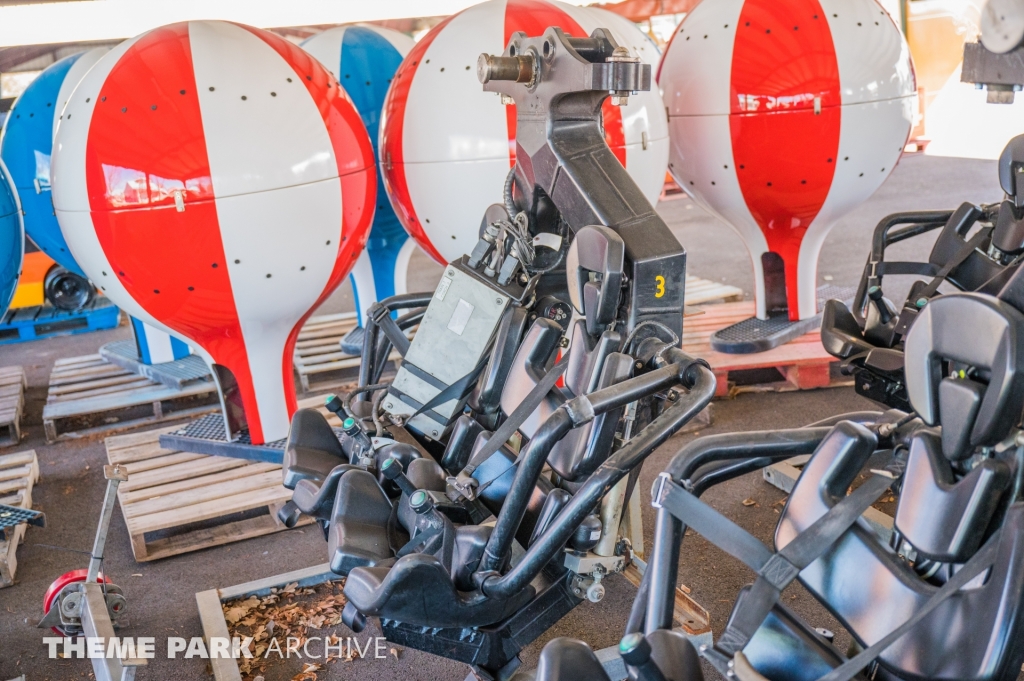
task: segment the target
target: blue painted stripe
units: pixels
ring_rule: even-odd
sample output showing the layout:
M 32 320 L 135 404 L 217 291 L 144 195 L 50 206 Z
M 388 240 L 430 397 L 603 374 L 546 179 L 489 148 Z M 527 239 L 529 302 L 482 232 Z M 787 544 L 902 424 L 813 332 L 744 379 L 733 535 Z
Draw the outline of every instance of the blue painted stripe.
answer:
M 140 359 L 143 363 L 148 365 L 152 364 L 152 360 L 146 335 L 144 322 L 134 317 L 130 317 L 136 343 Z
M 53 64 L 42 72 L 16 101 L 4 124 L 0 155 L 10 172 L 23 209 L 25 230 L 29 238 L 45 253 L 63 267 L 80 275 L 85 275 L 71 254 L 55 217 L 49 187 L 49 168 L 52 149 L 52 131 L 59 90 L 72 66 L 84 53 L 80 53 L 65 58 Z M 39 181 L 41 192 L 36 192 L 36 180 Z
M 380 116 L 384 100 L 392 78 L 403 58 L 387 39 L 375 31 L 365 27 L 356 26 L 347 28 L 343 34 L 338 71 L 340 83 L 351 98 L 367 129 L 376 155 Z

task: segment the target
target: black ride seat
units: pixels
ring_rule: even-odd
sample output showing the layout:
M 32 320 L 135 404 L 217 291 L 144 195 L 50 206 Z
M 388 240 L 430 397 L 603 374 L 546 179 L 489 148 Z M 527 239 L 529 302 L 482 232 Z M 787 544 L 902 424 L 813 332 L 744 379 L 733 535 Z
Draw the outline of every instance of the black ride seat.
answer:
M 842 678 L 975 681 L 1018 678 L 1024 655 L 1024 503 L 1021 496 L 1020 420 L 1024 409 L 1024 315 L 1010 304 L 984 294 L 958 293 L 930 300 L 906 338 L 908 395 L 918 418 L 895 411 L 869 418 L 857 413 L 837 422 L 821 437 L 822 427 L 706 437 L 690 443 L 678 453 L 661 483 L 672 491 L 656 488 L 660 534 L 648 569 L 667 585 L 638 601 L 646 606 L 647 639 L 668 629 L 680 541 L 671 537 L 691 523 L 702 526 L 707 538 L 752 565 L 763 564 L 757 584 L 743 589 L 721 637 L 702 653 L 726 676 L 747 681 L 816 681 L 849 662 L 846 656 L 777 600 L 763 600 L 769 588 L 785 588 L 788 569 L 842 623 L 863 650 L 883 641 L 863 662 L 877 667 L 865 669 L 860 660 L 844 668 Z M 799 550 L 766 558 L 753 538 L 693 498 L 713 483 L 759 468 L 812 447 L 816 447 L 789 496 L 774 535 L 777 552 L 803 539 Z M 818 526 L 811 535 L 802 535 L 844 499 L 874 454 L 892 447 L 893 463 L 866 479 L 879 490 L 890 477 L 900 487 L 892 540 L 883 539 L 861 518 L 836 539 L 812 549 L 808 539 L 830 536 Z M 557 640 L 545 650 L 535 681 L 560 681 L 574 677 L 570 667 L 586 669 L 597 660 L 584 644 Z M 654 676 L 648 676 L 623 653 L 631 678 L 664 678 L 671 681 L 699 681 L 700 669 L 681 671 L 658 659 Z M 941 600 L 932 599 L 951 579 L 959 585 Z M 803 570 L 785 561 L 807 555 Z M 608 678 L 594 669 L 587 674 L 596 679 Z M 772 606 L 762 621 L 759 608 Z
M 898 678 L 969 680 L 1016 678 L 1024 655 L 1024 502 L 1007 499 L 1015 464 L 1004 458 L 985 457 L 967 472 L 955 476 L 953 466 L 974 454 L 978 447 L 991 447 L 1008 438 L 1024 410 L 1024 314 L 990 296 L 966 293 L 943 296 L 928 303 L 906 339 L 906 376 L 910 399 L 925 425 L 912 433 L 895 520 L 901 551 L 914 550 L 916 565 L 912 565 L 862 521 L 799 574 L 800 582 L 841 621 L 862 646 L 870 646 L 913 616 L 957 567 L 967 562 L 985 540 L 999 532 L 997 555 L 990 569 L 951 596 L 887 648 L 878 659 L 884 670 Z M 819 445 L 791 493 L 776 530 L 775 545 L 780 550 L 842 499 L 878 446 L 876 434 L 860 424 L 840 422 Z M 816 679 L 838 662 L 821 658 L 822 665 L 779 663 L 779 645 L 791 650 L 822 649 L 820 638 L 798 635 L 793 626 L 779 627 L 778 621 L 765 623 L 743 651 L 755 668 L 770 679 Z M 928 564 L 935 567 L 930 581 L 919 574 Z
M 299 480 L 308 480 L 319 485 L 337 465 L 348 462 L 348 458 L 332 428 L 322 414 L 312 409 L 299 409 L 293 416 L 290 426 L 282 465 L 283 471 L 283 484 L 286 488 L 294 490 Z

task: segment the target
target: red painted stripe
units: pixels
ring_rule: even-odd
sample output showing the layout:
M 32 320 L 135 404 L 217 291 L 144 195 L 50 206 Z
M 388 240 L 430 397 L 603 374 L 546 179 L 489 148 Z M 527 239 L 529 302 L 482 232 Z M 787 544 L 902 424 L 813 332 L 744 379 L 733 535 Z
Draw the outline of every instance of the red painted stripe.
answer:
M 561 8 L 543 0 L 507 0 L 505 15 L 503 48 L 507 45 L 513 33 L 521 31 L 530 37 L 541 36 L 549 27 L 556 26 L 572 37 L 585 37 L 589 34 L 576 22 L 574 18 Z M 602 104 L 606 141 L 621 164 L 625 167 L 626 163 L 625 138 L 621 110 L 607 98 Z M 515 165 L 516 155 L 516 108 L 514 104 L 506 106 L 506 116 L 508 129 L 510 156 L 510 167 Z
M 233 371 L 246 407 L 254 442 L 262 439 L 251 373 L 223 252 L 193 68 L 187 22 L 156 29 L 138 40 L 117 62 L 101 88 L 90 125 L 85 157 L 85 170 L 92 217 L 98 240 L 114 271 L 131 296 L 157 320 L 205 348 L 215 361 Z M 175 211 L 172 189 L 185 187 L 186 212 Z
M 784 262 L 790 319 L 798 319 L 797 265 L 801 240 L 826 199 L 833 179 L 840 134 L 841 110 L 839 71 L 832 38 L 825 15 L 817 0 L 747 0 L 741 11 L 735 37 L 731 70 L 731 107 L 730 126 L 735 170 L 746 204 L 766 237 L 769 250 L 779 254 Z M 821 114 L 814 114 L 815 98 L 820 98 Z
M 349 274 L 365 245 L 372 225 L 377 189 L 373 150 L 364 124 L 348 96 L 326 69 L 308 53 L 292 43 L 270 32 L 238 24 L 273 48 L 291 67 L 306 87 L 313 101 L 317 104 L 331 141 L 338 167 L 342 200 L 342 219 L 339 250 L 333 269 L 316 302 L 298 321 L 292 329 L 284 348 L 282 366 L 286 399 L 290 417 L 297 408 L 293 377 L 293 352 L 297 337 L 306 320 Z
M 416 71 L 428 48 L 452 19 L 454 14 L 436 26 L 419 41 L 405 58 L 395 74 L 382 108 L 381 135 L 382 177 L 393 208 L 405 228 L 425 252 L 442 265 L 448 263 L 433 246 L 415 211 L 405 174 L 404 153 L 404 125 L 409 93 Z

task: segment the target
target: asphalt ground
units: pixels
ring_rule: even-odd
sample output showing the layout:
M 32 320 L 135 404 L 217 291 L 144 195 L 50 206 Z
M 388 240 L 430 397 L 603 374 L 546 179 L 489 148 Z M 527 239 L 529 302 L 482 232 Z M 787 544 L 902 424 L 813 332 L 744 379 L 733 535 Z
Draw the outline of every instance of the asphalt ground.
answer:
M 7 451 L 35 448 L 43 476 L 33 493 L 35 507 L 47 513 L 46 529 L 31 528 L 18 551 L 17 584 L 0 592 L 0 680 L 25 674 L 28 681 L 88 679 L 92 670 L 86 660 L 48 660 L 42 631 L 32 626 L 42 613 L 42 599 L 47 586 L 61 573 L 86 566 L 105 486 L 102 475 L 105 453 L 101 438 L 46 444 L 40 419 L 50 370 L 55 359 L 89 354 L 111 340 L 130 337 L 127 326 L 115 330 L 0 347 L 0 365 L 24 365 L 30 382 L 23 443 Z M 206 661 L 199 659 L 165 659 L 164 637 L 190 637 L 203 635 L 194 593 L 249 581 L 323 563 L 327 548 L 318 530 L 308 527 L 146 563 L 135 563 L 120 508 L 115 508 L 103 568 L 128 595 L 130 624 L 122 635 L 157 637 L 157 658 L 138 674 L 139 681 L 211 679 Z M 853 286 L 858 281 L 874 225 L 885 215 L 896 211 L 954 207 L 963 201 L 989 202 L 1001 199 L 994 162 L 913 155 L 904 157 L 883 188 L 837 224 L 824 244 L 819 265 L 820 282 Z M 651 483 L 680 447 L 699 435 L 799 426 L 836 414 L 873 407 L 847 387 L 800 392 L 744 394 L 714 403 L 714 423 L 702 432 L 678 436 L 656 451 L 645 464 L 638 488 L 643 496 L 645 530 L 649 538 L 654 523 L 649 494 Z M 689 273 L 752 290 L 752 274 L 743 245 L 734 233 L 685 197 L 660 203 L 659 211 L 687 249 Z M 722 629 L 739 588 L 751 581 L 750 571 L 697 536 L 687 536 L 682 550 L 680 577 L 696 600 L 709 610 L 716 636 Z M 522 653 L 525 666 L 534 666 L 543 643 L 557 636 L 575 636 L 598 648 L 618 643 L 636 589 L 615 575 L 606 583 L 607 595 L 600 604 L 583 603 Z M 318 679 L 463 680 L 466 666 L 405 648 L 396 656 L 334 663 L 318 673 Z M 770 542 L 783 495 L 753 473 L 710 490 L 703 498 L 764 541 Z M 836 630 L 841 645 L 845 639 L 838 624 L 798 585 L 786 593 L 785 602 L 814 625 Z M 437 279 L 441 269 L 421 255 L 413 259 L 411 285 L 429 289 Z M 302 670 L 302 661 L 294 657 L 268 667 L 265 680 L 289 679 Z M 894 256 L 926 258 L 932 238 L 924 237 L 897 247 Z M 351 293 L 346 285 L 322 306 L 321 313 L 351 309 Z M 893 282 L 885 289 L 898 303 L 910 282 Z M 372 625 L 359 638 L 375 635 Z

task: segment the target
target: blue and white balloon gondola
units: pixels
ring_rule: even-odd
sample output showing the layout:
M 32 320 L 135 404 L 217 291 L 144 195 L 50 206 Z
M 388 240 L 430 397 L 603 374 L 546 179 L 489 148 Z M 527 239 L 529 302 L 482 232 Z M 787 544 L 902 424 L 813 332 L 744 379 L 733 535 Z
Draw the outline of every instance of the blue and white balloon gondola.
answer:
M 77 85 L 99 59 L 110 50 L 103 47 L 65 57 L 45 69 L 18 98 L 4 124 L 0 156 L 8 168 L 22 207 L 25 233 L 39 249 L 58 264 L 46 277 L 47 299 L 58 308 L 76 310 L 88 304 L 93 297 L 94 289 L 70 251 L 55 216 L 51 197 L 50 164 L 53 142 L 65 105 Z M 147 365 L 181 359 L 190 355 L 192 351 L 186 343 L 133 318 L 132 324 L 138 360 Z
M 24 255 L 24 229 L 20 205 L 9 172 L 0 160 L 0 320 L 5 315 L 15 292 L 21 272 Z
M 415 43 L 410 37 L 396 31 L 372 25 L 356 25 L 330 29 L 308 39 L 300 45 L 325 66 L 338 80 L 354 104 L 370 136 L 378 169 L 377 176 L 378 187 L 383 187 L 379 166 L 378 137 L 383 102 L 395 72 Z M 406 276 L 409 260 L 415 247 L 395 214 L 385 193 L 381 189 L 378 193 L 375 216 L 369 240 L 350 275 L 355 295 L 355 304 L 359 325 L 342 340 L 342 350 L 350 354 L 359 354 L 362 344 L 362 328 L 366 311 L 374 302 L 406 291 Z

